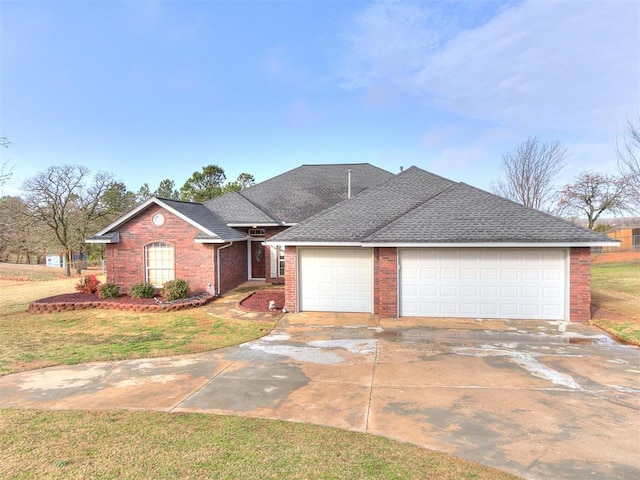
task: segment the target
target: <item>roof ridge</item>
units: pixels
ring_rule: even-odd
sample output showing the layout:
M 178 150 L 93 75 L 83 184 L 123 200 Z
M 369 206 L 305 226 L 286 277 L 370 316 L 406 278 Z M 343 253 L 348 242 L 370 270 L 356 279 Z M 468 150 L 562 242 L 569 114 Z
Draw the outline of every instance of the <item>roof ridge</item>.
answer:
M 151 197 L 148 198 L 155 198 L 164 202 L 170 202 L 186 204 L 204 204 L 204 202 L 197 202 L 182 200 L 170 199 L 170 198 L 155 196 L 155 195 Z
M 432 201 L 439 196 L 453 188 L 458 186 L 462 184 L 462 182 L 454 182 L 442 190 L 437 192 L 433 195 L 422 202 L 411 208 L 399 214 L 390 221 L 383 226 L 374 230 L 374 232 L 367 232 L 364 238 L 365 242 L 369 240 L 373 233 L 379 234 L 391 227 L 394 223 L 418 209 L 423 207 L 426 204 Z
M 259 206 L 253 201 L 244 195 L 242 194 L 242 190 L 235 192 L 242 198 L 253 206 L 268 217 L 275 222 L 279 222 L 282 220 L 274 218 L 274 216 L 269 212 L 268 212 L 261 207 Z
M 586 231 L 594 233 L 599 233 L 600 235 L 607 236 L 604 234 L 580 225 L 574 223 L 562 217 L 554 215 L 551 213 L 536 209 L 532 207 L 527 206 L 515 201 L 487 191 L 479 188 L 472 185 L 467 184 L 463 182 L 459 182 L 459 183 L 477 191 L 494 196 L 501 200 L 512 204 L 528 210 L 545 216 L 551 219 L 562 222 L 568 225 L 579 228 Z

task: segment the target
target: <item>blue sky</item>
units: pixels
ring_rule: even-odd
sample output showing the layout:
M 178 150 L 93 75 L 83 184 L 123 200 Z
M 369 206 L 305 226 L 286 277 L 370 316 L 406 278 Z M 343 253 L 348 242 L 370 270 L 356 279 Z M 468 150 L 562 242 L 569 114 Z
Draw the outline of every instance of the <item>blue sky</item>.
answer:
M 154 190 L 162 179 L 172 178 L 179 188 L 192 173 L 211 163 L 223 167 L 230 181 L 245 170 L 261 181 L 305 163 L 341 163 L 368 162 L 394 172 L 411 165 L 488 190 L 501 175 L 500 157 L 531 135 L 546 141 L 558 140 L 569 150 L 568 164 L 559 180 L 564 184 L 584 170 L 616 171 L 615 141 L 622 136 L 627 120 L 640 111 L 640 3 L 634 0 L 440 1 L 122 1 L 0 1 L 0 133 L 13 143 L 0 153 L 14 173 L 0 194 L 17 195 L 24 180 L 53 165 L 82 164 L 94 171 L 108 171 L 135 192 L 145 181 Z

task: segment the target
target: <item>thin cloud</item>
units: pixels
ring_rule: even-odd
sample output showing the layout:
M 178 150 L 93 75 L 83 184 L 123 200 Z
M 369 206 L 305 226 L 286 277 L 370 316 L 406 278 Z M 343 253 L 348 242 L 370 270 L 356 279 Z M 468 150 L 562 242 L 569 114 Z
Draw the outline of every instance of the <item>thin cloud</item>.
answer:
M 367 88 L 378 82 L 391 82 L 406 93 L 418 97 L 427 105 L 435 105 L 466 117 L 505 123 L 514 122 L 529 128 L 574 128 L 577 121 L 582 128 L 609 129 L 639 103 L 640 65 L 640 43 L 637 26 L 640 22 L 640 10 L 633 0 L 613 1 L 527 1 L 500 11 L 481 25 L 459 30 L 452 29 L 453 23 L 445 21 L 441 10 L 434 14 L 432 4 L 377 3 L 355 16 L 346 39 L 348 68 L 343 70 L 344 85 L 350 88 Z
M 290 125 L 296 127 L 311 127 L 316 125 L 321 122 L 324 116 L 323 111 L 312 106 L 307 98 L 299 98 L 292 101 L 287 110 L 287 118 Z

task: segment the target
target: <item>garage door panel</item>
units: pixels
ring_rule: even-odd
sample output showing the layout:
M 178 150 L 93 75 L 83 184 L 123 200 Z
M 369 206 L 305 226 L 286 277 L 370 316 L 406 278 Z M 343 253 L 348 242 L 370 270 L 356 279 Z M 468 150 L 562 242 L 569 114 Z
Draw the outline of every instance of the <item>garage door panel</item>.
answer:
M 567 288 L 566 282 L 567 258 L 566 250 L 532 249 L 528 250 L 510 249 L 406 249 L 400 251 L 400 315 L 405 316 L 450 316 L 473 317 L 562 319 L 565 315 Z
M 371 312 L 373 303 L 372 296 L 372 278 L 373 266 L 372 253 L 370 249 L 356 248 L 300 248 L 299 253 L 299 267 L 300 311 Z

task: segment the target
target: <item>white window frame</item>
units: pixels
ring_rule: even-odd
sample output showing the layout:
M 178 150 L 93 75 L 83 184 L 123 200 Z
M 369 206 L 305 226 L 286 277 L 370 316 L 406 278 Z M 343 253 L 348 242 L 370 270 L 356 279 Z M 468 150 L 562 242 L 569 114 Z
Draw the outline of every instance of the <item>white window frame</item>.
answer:
M 277 276 L 280 277 L 284 277 L 285 275 L 285 247 L 283 246 L 278 246 L 277 249 L 278 258 L 277 261 Z
M 168 281 L 175 280 L 175 246 L 167 242 L 153 242 L 148 244 L 144 248 L 145 276 L 145 281 L 154 285 L 154 287 L 160 288 Z M 150 252 L 159 254 L 158 256 L 154 255 L 150 258 Z

